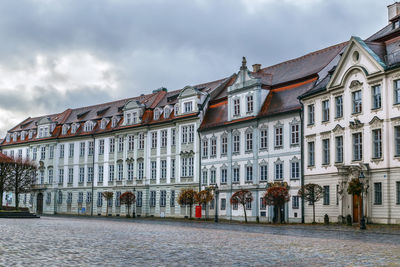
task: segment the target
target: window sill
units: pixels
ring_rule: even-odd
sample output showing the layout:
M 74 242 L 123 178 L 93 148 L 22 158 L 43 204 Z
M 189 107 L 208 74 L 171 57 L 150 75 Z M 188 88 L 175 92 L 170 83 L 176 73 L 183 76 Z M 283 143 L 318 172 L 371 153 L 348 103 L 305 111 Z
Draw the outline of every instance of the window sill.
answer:
M 376 108 L 371 108 L 372 113 L 373 112 L 377 112 L 382 110 L 382 107 L 378 107 Z
M 315 123 L 310 123 L 312 124 L 307 124 L 307 127 L 311 127 L 315 126 Z

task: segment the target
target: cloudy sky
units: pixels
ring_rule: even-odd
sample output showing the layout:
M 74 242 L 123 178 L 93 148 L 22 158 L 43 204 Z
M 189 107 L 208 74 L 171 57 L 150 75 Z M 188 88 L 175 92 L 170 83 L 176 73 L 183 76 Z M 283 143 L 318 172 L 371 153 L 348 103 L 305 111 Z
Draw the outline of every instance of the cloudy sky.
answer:
M 241 63 L 241 57 L 246 56 L 249 64 L 260 63 L 264 66 L 275 64 L 349 39 L 353 35 L 366 38 L 387 24 L 387 7 L 393 0 L 200 0 L 131 0 L 75 0 L 22 0 L 18 1 L 0 1 L 0 139 L 13 126 L 28 117 L 61 112 L 67 108 L 89 105 L 150 92 L 162 86 L 172 90 L 225 77 L 237 71 Z

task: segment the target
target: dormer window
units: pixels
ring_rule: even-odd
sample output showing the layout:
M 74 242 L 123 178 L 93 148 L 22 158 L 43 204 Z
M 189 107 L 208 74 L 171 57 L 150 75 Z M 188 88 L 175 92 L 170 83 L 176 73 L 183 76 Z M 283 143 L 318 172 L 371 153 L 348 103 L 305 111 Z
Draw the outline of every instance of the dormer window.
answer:
M 32 139 L 34 132 L 35 131 L 29 131 L 28 135 L 28 139 Z
M 21 134 L 21 139 L 22 141 L 25 140 L 26 132 L 27 131 L 22 131 Z
M 95 123 L 92 121 L 87 121 L 84 126 L 84 130 L 85 132 L 89 132 L 93 131 L 93 130 Z
M 49 130 L 49 126 L 40 126 L 38 130 L 39 132 L 39 134 L 37 138 L 41 138 L 48 137 L 50 134 Z
M 126 116 L 126 125 L 130 125 L 132 123 L 131 118 L 131 113 L 127 113 Z
M 136 124 L 138 121 L 138 113 L 137 112 L 133 112 L 132 115 L 132 124 Z
M 395 20 L 397 21 L 392 22 L 392 25 L 393 29 L 396 29 L 400 27 L 400 20 Z
M 69 128 L 69 125 L 65 124 L 62 126 L 62 135 L 66 135 Z
M 234 116 L 240 116 L 240 99 L 238 98 L 236 99 L 234 99 L 233 102 L 233 112 Z
M 112 126 L 113 128 L 116 127 L 119 121 L 119 117 L 117 116 L 115 117 L 113 117 L 112 120 Z
M 102 119 L 100 124 L 100 128 L 103 129 L 105 129 L 109 121 L 108 119 Z
M 187 113 L 192 112 L 193 108 L 192 106 L 192 102 L 191 101 L 189 102 L 185 102 L 184 105 L 184 109 L 185 113 Z
M 253 95 L 248 95 L 247 98 L 247 113 L 252 113 L 254 109 Z
M 160 117 L 161 113 L 159 108 L 156 108 L 154 111 L 154 120 L 158 120 Z
M 7 134 L 6 138 L 6 142 L 10 142 L 10 134 Z
M 75 134 L 78 128 L 79 128 L 79 124 L 75 123 L 73 125 L 72 123 L 71 129 L 71 133 L 74 134 Z
M 54 130 L 56 126 L 56 123 L 52 123 L 50 129 L 51 134 Z
M 179 110 L 179 105 L 177 102 L 174 107 L 174 115 L 177 116 L 178 116 Z
M 165 106 L 164 111 L 164 118 L 168 118 L 170 116 L 171 110 L 169 106 Z

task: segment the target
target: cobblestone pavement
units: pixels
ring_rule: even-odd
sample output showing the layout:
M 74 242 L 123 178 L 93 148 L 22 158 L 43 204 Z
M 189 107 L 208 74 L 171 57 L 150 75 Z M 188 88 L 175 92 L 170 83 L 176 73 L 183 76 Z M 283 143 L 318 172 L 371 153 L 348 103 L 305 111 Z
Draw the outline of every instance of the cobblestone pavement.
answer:
M 101 219 L 58 217 L 43 217 L 39 219 L 0 219 L 0 266 L 128 266 L 132 265 L 147 266 L 223 266 L 326 266 L 400 266 L 400 234 L 380 234 L 365 232 L 317 230 L 313 229 L 299 229 L 289 227 L 257 226 L 204 223 L 151 220 L 142 220 L 133 221 L 105 218 Z

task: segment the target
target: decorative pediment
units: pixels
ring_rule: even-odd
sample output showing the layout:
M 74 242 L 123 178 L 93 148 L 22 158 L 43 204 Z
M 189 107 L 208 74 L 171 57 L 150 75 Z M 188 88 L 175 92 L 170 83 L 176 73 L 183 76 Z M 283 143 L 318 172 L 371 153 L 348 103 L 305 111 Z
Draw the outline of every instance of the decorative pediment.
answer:
M 289 161 L 292 162 L 299 162 L 299 158 L 298 160 L 297 156 L 295 156 Z
M 350 129 L 358 129 L 362 127 L 363 127 L 364 123 L 361 123 L 361 121 L 357 119 L 354 119 L 354 121 L 350 121 L 349 125 Z
M 395 118 L 391 118 L 391 122 L 392 121 L 394 126 L 399 126 L 400 124 L 400 117 L 393 117 Z
M 53 121 L 48 117 L 43 117 L 45 118 L 41 118 L 37 123 L 37 125 L 51 124 Z
M 268 164 L 265 160 L 264 158 L 259 164 L 260 165 L 267 165 Z
M 132 163 L 136 160 L 132 157 L 127 157 L 126 160 L 127 163 Z
M 337 133 L 343 133 L 345 128 L 338 124 L 337 124 L 332 131 L 332 132 Z
M 352 80 L 349 86 L 349 88 L 352 90 L 356 90 L 361 88 L 363 84 L 363 83 L 357 80 Z
M 180 154 L 181 157 L 190 157 L 195 155 L 193 154 L 195 154 L 193 150 L 189 150 L 191 151 L 181 151 Z
M 369 123 L 371 126 L 381 126 L 383 122 L 383 119 L 380 119 L 376 116 L 375 115 Z
M 180 92 L 178 98 L 184 98 L 194 96 L 200 95 L 201 93 L 200 91 L 192 86 L 185 86 Z
M 123 111 L 134 109 L 144 109 L 145 107 L 145 105 L 141 103 L 139 102 L 141 101 L 135 100 L 131 100 L 127 102 L 123 108 Z
M 260 79 L 256 78 L 253 77 L 247 67 L 247 61 L 245 57 L 243 57 L 242 61 L 242 65 L 239 72 L 238 73 L 235 81 L 232 85 L 228 87 L 228 93 L 231 93 L 240 90 L 256 87 L 261 87 L 261 83 Z

